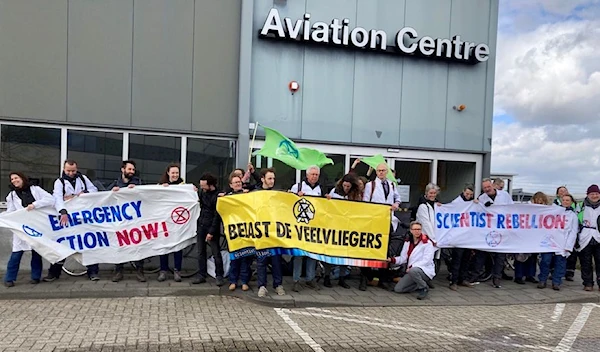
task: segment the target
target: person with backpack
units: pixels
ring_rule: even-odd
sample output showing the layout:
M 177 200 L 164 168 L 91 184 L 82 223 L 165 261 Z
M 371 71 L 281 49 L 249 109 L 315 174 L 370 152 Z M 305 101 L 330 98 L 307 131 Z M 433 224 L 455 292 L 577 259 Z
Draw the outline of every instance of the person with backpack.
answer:
M 55 202 L 55 208 L 61 214 L 60 219 L 60 225 L 64 226 L 68 226 L 69 222 L 68 212 L 65 207 L 65 202 L 85 193 L 92 193 L 98 191 L 97 187 L 84 175 L 78 171 L 77 161 L 70 159 L 66 159 L 63 165 L 63 172 L 61 176 L 55 180 L 53 190 L 53 195 Z M 64 261 L 62 261 L 51 265 L 48 271 L 48 275 L 42 279 L 46 282 L 52 282 L 60 278 Z M 87 272 L 88 278 L 92 281 L 99 281 L 99 264 L 87 265 Z
M 6 198 L 7 208 L 6 212 L 12 212 L 24 209 L 30 210 L 46 207 L 50 207 L 54 205 L 54 198 L 50 194 L 40 187 L 31 185 L 29 179 L 21 172 L 10 172 L 9 175 L 11 191 Z M 12 254 L 8 262 L 4 281 L 5 287 L 13 287 L 17 278 L 21 260 L 24 252 L 31 250 L 32 254 L 31 261 L 31 284 L 36 284 L 40 283 L 43 267 L 42 258 L 29 244 L 13 234 Z
M 380 163 L 376 169 L 376 179 L 366 184 L 363 196 L 363 201 L 367 202 L 385 204 L 390 205 L 391 216 L 390 233 L 391 234 L 396 231 L 400 220 L 393 214 L 399 207 L 401 202 L 400 196 L 396 187 L 395 184 L 387 179 L 388 167 L 387 163 Z M 367 282 L 372 280 L 374 276 L 372 269 L 367 267 L 361 267 L 361 277 L 359 286 L 359 290 L 366 292 Z
M 321 289 L 315 279 L 316 267 L 317 261 L 309 257 L 295 256 L 293 260 L 293 278 L 294 282 L 292 290 L 299 293 L 302 288 L 300 281 L 300 277 L 302 272 L 304 259 L 305 261 L 305 271 L 306 269 L 305 285 L 317 291 Z M 301 197 L 305 195 L 321 197 L 324 193 L 319 183 L 320 169 L 318 166 L 310 166 L 306 171 L 306 180 L 292 186 L 290 192 L 294 193 Z

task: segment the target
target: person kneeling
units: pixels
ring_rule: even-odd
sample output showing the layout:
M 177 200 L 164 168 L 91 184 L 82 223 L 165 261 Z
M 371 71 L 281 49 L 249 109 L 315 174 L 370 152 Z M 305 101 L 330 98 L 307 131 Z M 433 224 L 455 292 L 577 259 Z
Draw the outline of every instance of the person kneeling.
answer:
M 410 231 L 412 236 L 404 245 L 400 256 L 386 259 L 389 263 L 400 265 L 407 264 L 406 274 L 399 280 L 394 289 L 398 293 L 405 293 L 412 292 L 416 290 L 418 293 L 417 299 L 421 300 L 427 297 L 428 291 L 428 282 L 432 280 L 435 275 L 434 257 L 436 249 L 427 235 L 422 233 L 422 224 L 414 220 L 410 225 Z

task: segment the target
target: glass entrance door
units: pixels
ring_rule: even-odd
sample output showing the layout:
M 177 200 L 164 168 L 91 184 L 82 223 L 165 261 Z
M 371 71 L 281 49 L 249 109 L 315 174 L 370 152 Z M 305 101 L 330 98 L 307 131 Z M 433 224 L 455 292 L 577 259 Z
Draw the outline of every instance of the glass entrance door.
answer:
M 422 161 L 402 160 L 394 159 L 393 162 L 395 174 L 398 181 L 398 190 L 400 194 L 403 206 L 416 206 L 420 197 L 424 194 L 425 186 L 430 182 L 431 176 L 431 161 Z

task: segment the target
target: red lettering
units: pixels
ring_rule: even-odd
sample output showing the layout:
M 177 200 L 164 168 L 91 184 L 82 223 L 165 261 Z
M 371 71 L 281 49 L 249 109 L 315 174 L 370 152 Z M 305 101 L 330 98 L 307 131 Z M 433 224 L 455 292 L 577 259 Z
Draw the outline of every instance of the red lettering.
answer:
M 555 228 L 564 229 L 565 227 L 566 220 L 566 216 L 564 215 L 556 215 L 555 224 Z
M 523 229 L 526 228 L 525 215 L 523 214 L 519 214 L 519 227 Z
M 130 238 L 132 243 L 134 244 L 138 244 L 141 242 L 142 238 L 142 231 L 138 228 L 134 228 L 130 230 L 129 235 Z
M 512 218 L 511 214 L 507 214 L 505 215 L 506 219 L 506 228 L 508 229 L 512 229 Z
M 170 236 L 169 235 L 166 222 L 162 222 L 162 227 L 164 232 L 164 236 L 166 237 Z
M 155 224 L 149 224 L 146 226 L 143 225 L 141 226 L 144 233 L 145 237 L 149 240 L 153 238 L 157 238 L 158 236 L 158 223 L 153 223 Z
M 469 227 L 468 214 L 466 213 L 462 213 L 460 217 L 460 227 Z
M 492 218 L 493 218 L 493 214 L 489 213 L 486 214 L 487 218 L 487 227 L 490 228 L 491 228 Z
M 127 230 L 123 230 L 123 232 L 117 231 L 116 232 L 117 237 L 120 248 L 121 247 L 125 245 L 131 245 Z
M 550 229 L 554 228 L 554 219 L 555 221 L 554 217 L 550 216 L 545 216 L 543 220 L 543 225 L 545 229 Z
M 525 228 L 527 229 L 531 229 L 530 215 L 528 214 L 526 214 L 525 217 L 526 224 Z

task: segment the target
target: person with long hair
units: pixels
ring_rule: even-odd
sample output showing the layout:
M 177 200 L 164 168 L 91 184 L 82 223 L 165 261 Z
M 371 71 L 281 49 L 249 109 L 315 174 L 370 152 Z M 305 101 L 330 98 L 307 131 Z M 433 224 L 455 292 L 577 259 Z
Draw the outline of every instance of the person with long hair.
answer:
M 31 185 L 29 179 L 21 172 L 10 172 L 9 175 L 11 190 L 6 198 L 7 208 L 7 212 L 12 212 L 24 209 L 28 211 L 45 207 L 54 207 L 54 199 L 52 195 L 39 186 Z M 31 284 L 36 284 L 40 283 L 43 267 L 42 258 L 29 244 L 13 234 L 13 240 L 12 253 L 7 265 L 4 283 L 6 287 L 13 287 L 17 278 L 21 260 L 24 252 L 31 250 Z
M 165 171 L 160 178 L 159 183 L 166 187 L 170 185 L 174 185 L 185 184 L 184 180 L 180 176 L 180 166 L 176 162 L 168 165 Z M 182 279 L 180 273 L 182 268 L 183 254 L 183 250 L 173 252 L 174 261 L 173 280 L 180 283 Z M 166 280 L 169 269 L 169 254 L 160 255 L 160 271 L 156 281 L 162 282 Z

